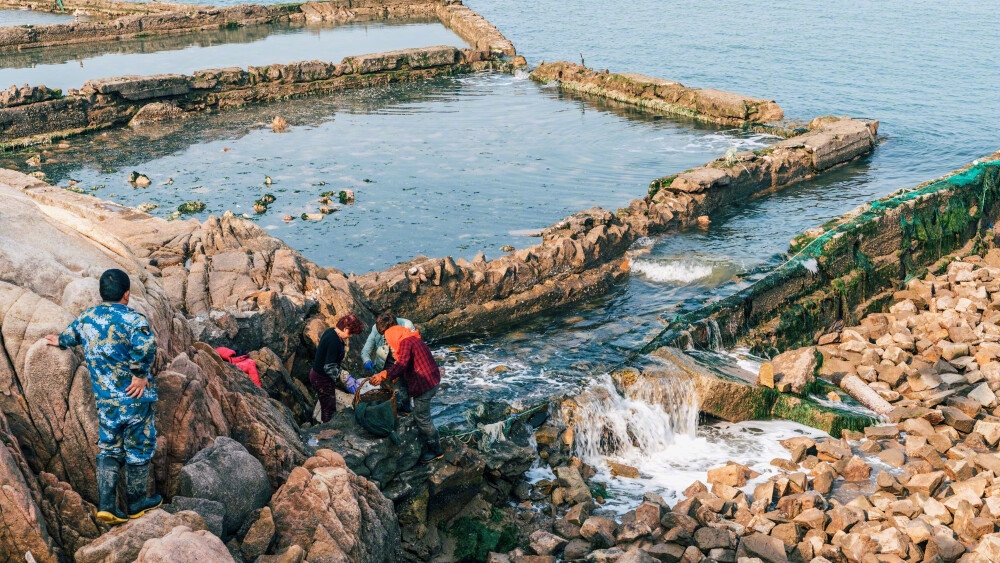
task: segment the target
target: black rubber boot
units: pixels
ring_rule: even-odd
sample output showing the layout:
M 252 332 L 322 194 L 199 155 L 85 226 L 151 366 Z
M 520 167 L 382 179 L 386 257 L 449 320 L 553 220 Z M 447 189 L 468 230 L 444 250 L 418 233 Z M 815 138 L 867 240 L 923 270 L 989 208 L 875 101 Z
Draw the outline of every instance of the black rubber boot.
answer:
M 126 471 L 127 475 L 127 481 L 126 492 L 129 518 L 135 519 L 141 517 L 147 512 L 156 508 L 162 504 L 162 499 L 160 495 L 147 496 L 147 486 L 150 466 L 148 462 L 141 465 L 127 465 Z
M 441 447 L 439 438 L 427 441 L 428 450 L 420 457 L 420 463 L 429 463 L 429 462 L 443 457 L 444 453 Z
M 117 485 L 119 476 L 120 466 L 118 459 L 106 457 L 97 458 L 97 469 L 96 476 L 99 498 L 99 506 L 96 516 L 101 522 L 111 525 L 120 524 L 128 521 L 127 517 L 123 514 L 117 506 Z

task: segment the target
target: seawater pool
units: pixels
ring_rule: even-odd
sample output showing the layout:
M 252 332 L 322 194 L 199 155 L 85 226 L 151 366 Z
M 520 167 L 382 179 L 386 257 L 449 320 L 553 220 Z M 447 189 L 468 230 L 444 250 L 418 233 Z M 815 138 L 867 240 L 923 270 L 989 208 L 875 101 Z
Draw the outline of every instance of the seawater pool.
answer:
M 472 258 L 481 250 L 493 259 L 506 244 L 524 248 L 538 241 L 520 233 L 540 230 L 575 212 L 598 204 L 612 210 L 644 195 L 650 179 L 712 160 L 730 148 L 759 148 L 768 142 L 765 136 L 643 114 L 612 104 L 568 98 L 552 87 L 539 86 L 522 75 L 484 73 L 235 109 L 132 130 L 122 129 L 70 139 L 62 146 L 43 148 L 41 170 L 55 183 L 79 182 L 76 187 L 125 205 L 159 204 L 152 213 L 167 216 L 185 201 L 203 200 L 208 206 L 197 218 L 231 211 L 244 214 L 319 264 L 358 274 L 387 267 L 420 254 Z M 356 201 L 316 222 L 300 220 L 301 214 L 319 212 L 321 193 L 353 189 Z M 33 171 L 25 161 L 31 151 L 3 157 L 3 165 Z M 253 202 L 267 192 L 278 197 L 265 214 L 253 213 Z M 127 182 L 132 170 L 147 174 L 153 185 L 137 189 Z M 286 132 L 276 133 L 269 124 L 276 114 L 291 123 Z
M 0 55 L 0 85 L 44 85 L 65 90 L 79 88 L 89 79 L 128 75 L 146 75 L 172 73 L 187 74 L 210 68 L 243 67 L 313 60 L 338 63 L 347 56 L 435 45 L 467 47 L 467 43 L 440 22 L 388 22 L 304 25 L 274 24 L 181 33 L 26 50 Z
M 23 9 L 0 9 L 0 27 L 30 25 L 43 25 L 72 22 L 77 20 L 81 21 L 85 21 L 92 18 L 82 15 L 78 16 L 71 13 L 57 13 Z

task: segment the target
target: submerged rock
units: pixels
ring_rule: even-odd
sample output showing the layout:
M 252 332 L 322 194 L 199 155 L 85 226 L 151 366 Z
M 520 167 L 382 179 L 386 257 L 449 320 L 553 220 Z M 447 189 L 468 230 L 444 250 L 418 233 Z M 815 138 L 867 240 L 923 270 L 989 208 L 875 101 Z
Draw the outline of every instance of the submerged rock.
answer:
M 206 203 L 199 201 L 189 201 L 178 206 L 178 212 L 184 214 L 189 214 L 200 213 L 206 209 Z

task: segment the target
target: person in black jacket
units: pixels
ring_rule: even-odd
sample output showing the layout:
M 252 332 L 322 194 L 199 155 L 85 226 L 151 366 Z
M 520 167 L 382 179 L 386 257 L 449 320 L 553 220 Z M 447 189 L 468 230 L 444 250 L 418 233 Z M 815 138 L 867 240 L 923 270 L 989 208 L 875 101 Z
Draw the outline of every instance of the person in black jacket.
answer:
M 354 313 L 349 313 L 338 320 L 334 328 L 326 330 L 322 336 L 318 345 L 315 360 L 309 375 L 309 380 L 318 394 L 321 411 L 321 422 L 328 422 L 336 411 L 336 382 L 341 378 L 341 366 L 346 356 L 350 337 L 362 333 L 364 328 L 359 318 Z

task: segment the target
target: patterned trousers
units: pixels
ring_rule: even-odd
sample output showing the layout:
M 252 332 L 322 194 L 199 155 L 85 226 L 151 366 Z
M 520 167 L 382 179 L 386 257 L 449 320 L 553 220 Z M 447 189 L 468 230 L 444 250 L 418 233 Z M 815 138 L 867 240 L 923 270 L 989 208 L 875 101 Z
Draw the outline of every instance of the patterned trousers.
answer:
M 99 426 L 98 457 L 109 457 L 124 461 L 130 465 L 141 465 L 149 462 L 156 451 L 156 430 L 154 424 L 153 402 L 141 402 L 127 405 L 99 405 L 97 409 Z

